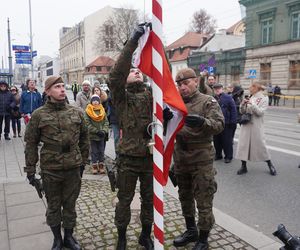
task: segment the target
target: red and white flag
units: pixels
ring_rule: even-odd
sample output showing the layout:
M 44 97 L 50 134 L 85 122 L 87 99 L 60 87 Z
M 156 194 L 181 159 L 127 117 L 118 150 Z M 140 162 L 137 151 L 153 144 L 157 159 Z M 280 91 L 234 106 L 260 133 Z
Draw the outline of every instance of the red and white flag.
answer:
M 183 127 L 184 123 L 184 119 L 187 114 L 187 110 L 185 105 L 177 89 L 171 73 L 169 67 L 166 57 L 162 54 L 163 78 L 163 85 L 162 89 L 163 97 L 163 106 L 169 108 L 173 114 L 173 118 L 168 122 L 167 128 L 167 132 L 163 139 L 164 148 L 163 159 L 163 185 L 166 185 L 168 178 L 168 174 L 174 148 L 174 144 L 176 133 Z M 143 36 L 139 40 L 139 44 L 134 54 L 133 65 L 141 70 L 144 74 L 153 79 L 155 74 L 159 74 L 156 69 L 155 65 L 153 65 L 152 55 L 153 51 L 153 44 L 157 39 L 156 35 L 151 31 L 149 27 L 147 27 Z

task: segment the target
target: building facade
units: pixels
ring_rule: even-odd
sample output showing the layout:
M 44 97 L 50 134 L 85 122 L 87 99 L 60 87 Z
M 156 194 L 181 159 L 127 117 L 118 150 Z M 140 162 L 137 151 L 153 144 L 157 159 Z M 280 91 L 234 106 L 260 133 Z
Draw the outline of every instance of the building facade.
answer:
M 60 74 L 60 61 L 58 57 L 54 58 L 52 58 L 44 60 L 39 61 L 37 68 L 37 84 L 41 86 L 44 86 L 45 81 L 48 77 L 52 76 L 56 76 Z
M 249 85 L 250 81 L 248 78 L 250 71 L 256 72 L 256 79 L 266 84 L 270 83 L 274 86 L 277 85 L 281 87 L 283 93 L 295 95 L 300 93 L 300 0 L 240 0 L 239 2 L 246 7 L 246 58 L 244 76 L 241 81 L 245 87 Z
M 84 75 L 84 80 L 89 80 L 93 85 L 96 80 L 100 82 L 100 84 L 108 83 L 107 82 L 108 76 L 111 69 L 114 66 L 115 62 L 112 58 L 104 56 L 99 56 L 98 58 L 88 65 L 86 67 Z
M 80 21 L 80 23 L 71 28 L 69 27 L 63 27 L 60 31 L 60 50 L 59 48 L 60 54 L 60 74 L 66 84 L 70 84 L 75 81 L 79 82 L 83 82 L 83 75 L 85 67 L 85 56 L 84 52 L 85 42 L 84 23 Z

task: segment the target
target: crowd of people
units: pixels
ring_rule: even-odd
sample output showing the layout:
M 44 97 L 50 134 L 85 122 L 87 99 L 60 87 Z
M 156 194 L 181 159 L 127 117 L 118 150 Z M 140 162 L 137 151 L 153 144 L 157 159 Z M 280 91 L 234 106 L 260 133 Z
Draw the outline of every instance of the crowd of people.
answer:
M 126 249 L 127 243 L 126 231 L 131 217 L 130 206 L 134 196 L 138 179 L 140 184 L 142 229 L 138 241 L 146 249 L 154 249 L 151 235 L 153 220 L 153 160 L 148 144 L 152 137 L 148 130 L 153 114 L 152 91 L 145 85 L 143 75 L 139 69 L 131 67 L 132 55 L 144 30 L 144 24 L 138 26 L 126 44 L 109 76 L 109 92 L 104 91 L 96 80 L 93 85 L 86 79 L 80 85 L 75 83 L 71 86 L 75 103 L 71 106 L 67 100 L 63 79 L 58 76 L 51 76 L 46 80 L 43 96 L 37 91 L 34 80 L 29 79 L 23 87 L 20 95 L 17 86 L 10 86 L 5 82 L 0 82 L 0 97 L 4 104 L 0 104 L 1 132 L 3 120 L 5 122 L 4 137 L 9 141 L 10 125 L 11 119 L 14 138 L 21 135 L 20 119 L 23 118 L 26 125 L 25 140 L 25 156 L 26 166 L 24 170 L 31 185 L 36 184 L 36 166 L 40 161 L 41 175 L 48 205 L 46 217 L 54 237 L 52 249 L 60 249 L 64 246 L 71 249 L 82 249 L 72 233 L 76 224 L 76 201 L 80 192 L 82 173 L 90 154 L 92 174 L 104 174 L 104 151 L 109 135 L 109 126 L 113 130 L 116 158 L 118 198 L 115 211 L 115 223 L 118 234 L 116 250 Z M 208 250 L 208 238 L 215 221 L 212 209 L 214 195 L 217 190 L 215 175 L 214 161 L 223 159 L 228 165 L 234 158 L 241 160 L 241 167 L 236 174 L 247 174 L 247 161 L 265 161 L 272 176 L 277 174 L 265 144 L 263 119 L 270 97 L 264 95 L 264 86 L 258 82 L 252 83 L 249 89 L 251 96 L 245 96 L 242 86 L 218 84 L 215 76 L 203 71 L 198 77 L 193 69 L 185 68 L 177 72 L 175 80 L 180 94 L 186 106 L 188 113 L 183 127 L 177 134 L 173 158 L 175 175 L 182 212 L 185 219 L 186 229 L 181 235 L 175 238 L 173 243 L 176 248 L 195 241 L 194 250 Z M 237 126 L 241 126 L 235 158 L 233 152 L 233 140 Z M 168 122 L 173 119 L 172 111 L 166 106 L 163 111 L 164 120 Z M 64 238 L 62 238 L 61 227 L 64 227 Z M 196 206 L 199 220 L 196 223 Z

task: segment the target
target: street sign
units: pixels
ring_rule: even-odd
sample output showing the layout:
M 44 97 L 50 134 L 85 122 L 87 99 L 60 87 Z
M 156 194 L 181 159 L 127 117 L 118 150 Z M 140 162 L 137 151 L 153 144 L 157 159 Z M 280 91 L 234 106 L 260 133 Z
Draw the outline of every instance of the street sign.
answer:
M 12 49 L 15 51 L 29 51 L 30 50 L 30 46 L 22 45 L 12 45 Z
M 256 78 L 256 70 L 252 69 L 250 69 L 248 74 L 247 78 L 254 79 Z
M 215 72 L 215 68 L 210 66 L 208 68 L 208 72 L 209 74 L 213 74 Z
M 32 51 L 32 57 L 36 57 L 37 55 L 37 51 Z
M 31 60 L 30 60 L 16 59 L 16 64 L 31 64 Z
M 18 58 L 26 57 L 31 58 L 31 53 L 29 52 L 15 52 L 15 57 Z

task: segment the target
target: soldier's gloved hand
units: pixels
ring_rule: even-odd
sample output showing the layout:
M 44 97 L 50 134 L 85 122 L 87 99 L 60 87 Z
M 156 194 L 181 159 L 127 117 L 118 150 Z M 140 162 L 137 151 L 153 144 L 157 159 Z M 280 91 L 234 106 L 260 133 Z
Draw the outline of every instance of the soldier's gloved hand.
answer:
M 27 175 L 27 179 L 29 180 L 29 184 L 33 186 L 34 186 L 34 183 L 36 179 L 35 176 L 35 174 L 30 174 L 32 175 Z
M 165 109 L 164 107 L 163 113 L 163 117 L 164 121 L 168 122 L 168 121 L 172 119 L 174 115 L 173 116 L 173 111 L 172 113 L 168 107 L 166 107 Z
M 146 23 L 141 23 L 143 24 L 140 24 L 136 27 L 138 28 L 135 28 L 132 35 L 130 39 L 135 42 L 137 43 L 140 37 L 145 33 L 145 28 L 144 30 L 145 24 Z
M 195 127 L 201 127 L 203 124 L 205 120 L 206 119 L 202 116 L 195 114 L 189 114 L 191 115 L 187 115 L 185 119 L 185 124 L 186 126 L 194 128 Z
M 104 138 L 106 133 L 104 132 L 106 131 L 100 130 L 101 131 L 97 132 L 97 136 L 101 138 Z

